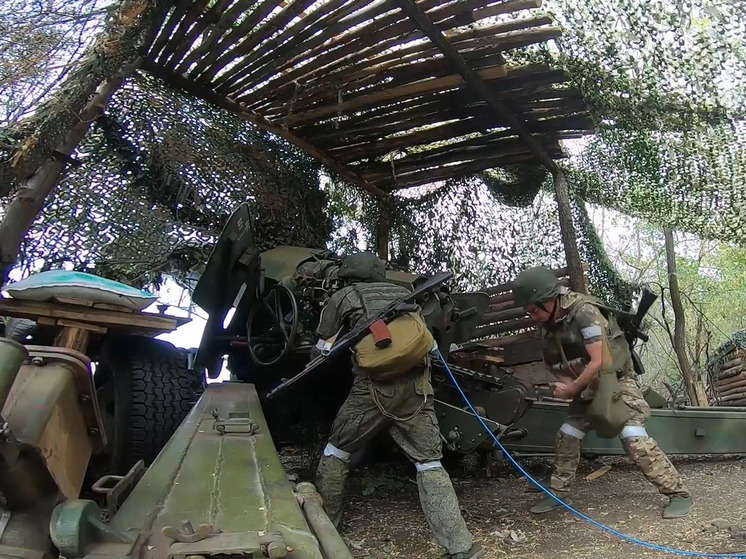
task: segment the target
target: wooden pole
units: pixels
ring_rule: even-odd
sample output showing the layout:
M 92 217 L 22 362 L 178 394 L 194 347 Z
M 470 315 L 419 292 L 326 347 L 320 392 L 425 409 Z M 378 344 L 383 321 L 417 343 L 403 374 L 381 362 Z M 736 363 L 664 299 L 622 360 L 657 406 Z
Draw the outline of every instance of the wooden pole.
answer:
M 58 145 L 54 152 L 42 165 L 18 190 L 7 208 L 0 225 L 0 285 L 5 283 L 11 269 L 15 266 L 22 242 L 31 226 L 41 210 L 47 198 L 59 181 L 61 175 L 70 161 L 71 155 L 82 140 L 93 122 L 101 115 L 112 96 L 122 84 L 125 78 L 135 70 L 141 62 L 139 58 L 125 66 L 114 76 L 105 81 L 80 114 L 77 122 L 68 132 L 62 143 Z
M 582 267 L 573 223 L 569 192 L 564 174 L 561 169 L 555 167 L 553 174 L 553 179 L 557 203 L 561 236 L 565 250 L 566 260 L 570 282 L 570 287 L 573 291 L 587 293 L 587 288 Z
M 500 100 L 494 95 L 476 72 L 469 67 L 462 56 L 413 0 L 396 0 L 397 4 L 443 53 L 458 71 L 471 89 L 480 96 L 500 119 L 505 121 L 529 147 L 535 156 L 553 175 L 559 211 L 561 233 L 566 253 L 567 264 L 570 269 L 570 282 L 572 290 L 583 291 L 584 285 L 576 237 L 572 223 L 568 189 L 564 175 L 561 170 L 529 131 L 524 123 Z
M 674 330 L 673 343 L 680 371 L 681 371 L 691 404 L 699 406 L 708 406 L 708 400 L 704 388 L 699 380 L 695 378 L 695 374 L 691 367 L 686 349 L 685 320 L 684 308 L 681 299 L 677 276 L 677 269 L 673 236 L 672 230 L 665 228 L 664 233 L 667 267 L 672 306 L 674 313 Z

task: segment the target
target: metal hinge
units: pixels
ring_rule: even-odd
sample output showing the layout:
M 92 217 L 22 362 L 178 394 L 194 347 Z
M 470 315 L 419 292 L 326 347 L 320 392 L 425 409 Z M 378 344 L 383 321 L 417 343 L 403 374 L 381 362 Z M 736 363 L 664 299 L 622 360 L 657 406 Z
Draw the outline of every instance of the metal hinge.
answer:
M 219 418 L 219 413 L 216 407 L 212 413 L 215 420 L 214 428 L 220 435 L 229 434 L 253 434 L 257 432 L 259 425 L 252 421 L 248 412 L 229 412 L 227 418 L 223 419 Z

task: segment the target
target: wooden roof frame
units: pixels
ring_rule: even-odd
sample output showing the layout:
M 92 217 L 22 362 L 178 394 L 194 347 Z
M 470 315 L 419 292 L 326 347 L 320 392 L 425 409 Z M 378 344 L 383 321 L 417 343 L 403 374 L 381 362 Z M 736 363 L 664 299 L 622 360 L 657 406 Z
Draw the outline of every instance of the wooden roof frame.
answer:
M 300 147 L 347 181 L 383 200 L 396 190 L 517 163 L 535 161 L 556 174 L 554 158 L 563 156 L 559 140 L 593 133 L 595 126 L 581 93 L 567 85 L 569 78 L 561 71 L 540 64 L 508 69 L 503 52 L 556 38 L 561 33 L 544 14 L 468 28 L 468 24 L 541 7 L 541 0 L 329 0 L 320 6 L 317 0 L 219 0 L 208 7 L 208 0 L 180 0 L 164 17 L 152 42 L 146 46 L 142 68 L 171 85 L 212 102 Z M 394 155 L 409 150 L 402 158 Z

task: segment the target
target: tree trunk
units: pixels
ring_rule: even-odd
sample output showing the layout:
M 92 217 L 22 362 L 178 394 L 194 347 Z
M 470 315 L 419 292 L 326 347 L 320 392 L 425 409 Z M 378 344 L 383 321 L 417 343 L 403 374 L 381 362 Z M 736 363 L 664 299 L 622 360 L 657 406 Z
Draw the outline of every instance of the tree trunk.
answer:
M 669 285 L 674 316 L 674 350 L 676 354 L 679 367 L 682 374 L 691 405 L 707 406 L 708 402 L 704 387 L 696 377 L 692 369 L 686 349 L 685 317 L 678 284 L 673 233 L 670 229 L 664 229 L 664 234 Z
M 0 286 L 6 282 L 9 273 L 16 263 L 21 244 L 31 226 L 44 205 L 46 199 L 56 185 L 72 154 L 89 129 L 92 122 L 100 116 L 114 92 L 120 87 L 126 76 L 136 68 L 140 61 L 139 59 L 127 65 L 115 76 L 108 79 L 101 87 L 81 113 L 77 122 L 68 132 L 63 142 L 27 182 L 21 186 L 8 206 L 0 223 Z
M 389 261 L 390 230 L 390 223 L 392 208 L 391 206 L 392 202 L 388 199 L 378 199 L 379 211 L 379 219 L 377 229 L 377 249 L 379 258 L 384 261 Z
M 570 287 L 573 291 L 585 293 L 587 289 L 582 269 L 572 217 L 572 213 L 568 188 L 564 174 L 561 169 L 557 168 L 553 175 L 559 218 L 560 229 L 566 256 L 566 263 L 569 270 Z

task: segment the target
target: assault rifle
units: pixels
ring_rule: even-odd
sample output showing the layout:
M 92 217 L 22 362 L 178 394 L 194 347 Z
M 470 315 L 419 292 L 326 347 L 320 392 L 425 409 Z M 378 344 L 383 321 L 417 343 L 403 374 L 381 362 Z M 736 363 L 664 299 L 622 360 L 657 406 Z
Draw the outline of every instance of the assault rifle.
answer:
M 634 369 L 638 375 L 642 375 L 645 371 L 640 358 L 634 348 L 635 343 L 638 338 L 647 343 L 649 338 L 641 329 L 642 320 L 658 297 L 656 293 L 645 287 L 643 289 L 641 298 L 637 310 L 634 314 L 630 312 L 618 312 L 617 321 L 625 336 L 631 352 Z
M 384 347 L 392 342 L 386 335 L 388 330 L 385 325 L 404 314 L 418 310 L 417 300 L 453 277 L 453 272 L 444 271 L 436 273 L 408 295 L 392 302 L 378 314 L 366 322 L 359 324 L 349 332 L 335 341 L 329 350 L 311 360 L 302 371 L 293 377 L 284 381 L 261 397 L 261 401 L 269 401 L 287 390 L 305 377 L 320 369 L 328 361 L 347 351 L 361 341 L 368 333 L 373 333 L 377 345 Z

